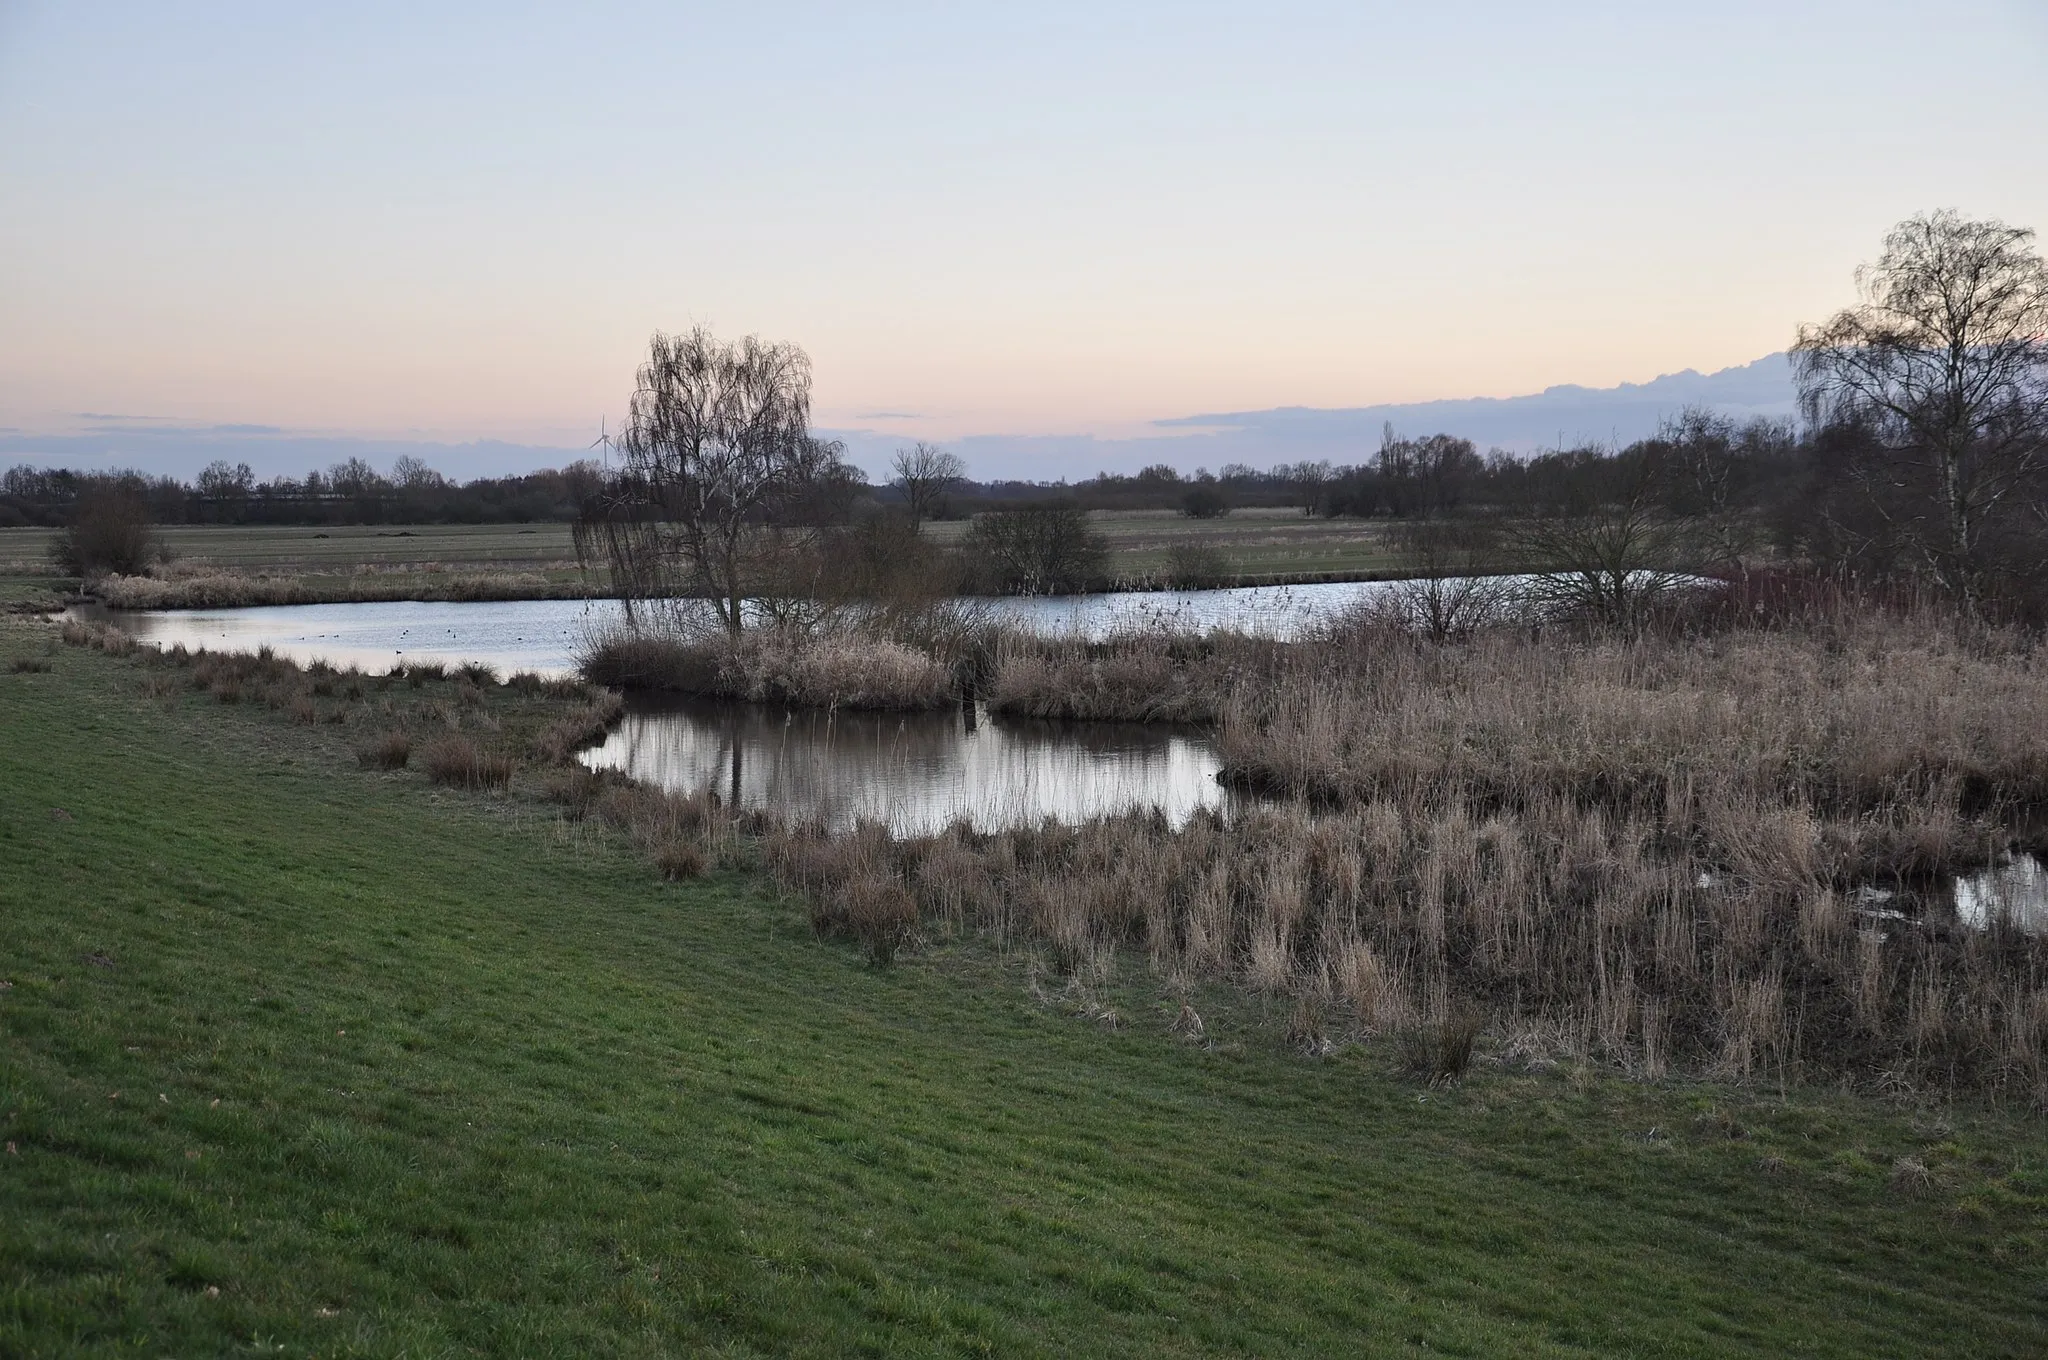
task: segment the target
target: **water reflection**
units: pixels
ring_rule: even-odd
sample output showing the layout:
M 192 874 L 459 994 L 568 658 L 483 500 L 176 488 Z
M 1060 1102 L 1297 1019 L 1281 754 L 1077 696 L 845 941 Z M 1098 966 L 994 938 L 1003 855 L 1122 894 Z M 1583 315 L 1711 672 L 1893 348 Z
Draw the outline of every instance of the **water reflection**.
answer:
M 995 720 L 970 708 L 939 713 L 887 714 L 793 710 L 764 705 L 667 700 L 634 702 L 623 722 L 603 744 L 582 754 L 583 763 L 679 791 L 713 789 L 741 808 L 774 810 L 794 820 L 817 819 L 842 830 L 861 818 L 885 822 L 898 834 L 927 834 L 963 818 L 985 832 L 1051 818 L 1069 823 L 1104 814 L 1156 808 L 1177 826 L 1198 808 L 1222 805 L 1229 796 L 1214 778 L 1219 766 L 1214 750 L 1200 734 L 1153 725 Z
M 2032 933 L 2048 932 L 2048 866 L 2031 854 L 2013 854 L 2001 863 L 1978 873 L 1958 878 L 1953 889 L 1956 916 L 1965 923 L 1981 929 L 2003 919 L 2020 929 Z

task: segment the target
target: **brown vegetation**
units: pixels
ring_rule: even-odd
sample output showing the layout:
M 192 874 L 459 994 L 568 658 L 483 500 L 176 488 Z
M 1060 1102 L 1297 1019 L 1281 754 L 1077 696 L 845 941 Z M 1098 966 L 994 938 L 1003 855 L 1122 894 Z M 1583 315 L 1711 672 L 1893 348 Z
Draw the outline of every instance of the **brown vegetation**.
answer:
M 1650 1076 L 1678 1066 L 1733 1078 L 1822 1076 L 1883 1087 L 1977 1087 L 2048 1102 L 2048 943 L 2004 923 L 1970 929 L 1937 909 L 1904 918 L 1874 911 L 1868 889 L 1923 890 L 2006 849 L 2015 817 L 2048 801 L 2048 735 L 2015 718 L 2048 705 L 2048 681 L 2032 641 L 1931 615 L 1847 614 L 1783 627 L 1679 636 L 1497 632 L 1448 648 L 1404 630 L 1379 629 L 1278 650 L 1268 669 L 1231 687 L 1220 734 L 1232 778 L 1296 801 L 1198 817 L 1178 832 L 1154 816 L 895 841 L 873 826 L 836 839 L 797 829 L 772 836 L 766 858 L 780 880 L 810 897 L 819 928 L 856 933 L 852 908 L 893 882 L 936 927 L 1040 942 L 1068 972 L 1108 972 L 1132 949 L 1170 979 L 1216 979 L 1333 1008 L 1354 1033 L 1387 1033 L 1431 1080 L 1454 1078 L 1480 1028 L 1528 1047 L 1598 1055 Z M 1068 667 L 1138 665 L 1124 699 L 1183 692 L 1229 653 L 1126 645 L 1120 656 L 1071 658 Z M 1071 677 L 1046 679 L 1042 693 L 1087 689 Z M 1333 1023 L 1315 1008 L 1304 1045 Z
M 422 764 L 431 780 L 436 783 L 476 790 L 501 789 L 509 786 L 513 771 L 512 763 L 508 757 L 482 751 L 473 740 L 460 736 L 450 735 L 431 739 L 421 751 Z
M 364 768 L 390 771 L 404 768 L 409 762 L 412 742 L 404 732 L 390 731 L 381 734 L 371 741 L 356 748 L 357 762 Z
M 791 628 L 752 629 L 737 639 L 677 636 L 622 629 L 592 640 L 580 665 L 586 680 L 611 687 L 656 689 L 695 695 L 821 707 L 911 710 L 941 708 L 955 700 L 950 669 L 928 653 L 885 638 L 848 631 L 813 632 Z

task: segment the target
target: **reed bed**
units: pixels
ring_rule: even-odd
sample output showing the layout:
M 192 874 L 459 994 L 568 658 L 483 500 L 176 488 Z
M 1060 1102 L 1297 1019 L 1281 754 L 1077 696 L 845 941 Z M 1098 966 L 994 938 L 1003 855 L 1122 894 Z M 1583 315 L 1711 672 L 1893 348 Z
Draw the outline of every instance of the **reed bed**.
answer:
M 1434 1065 L 1452 1062 L 1469 1027 L 1518 1052 L 1562 1047 L 1653 1076 L 1676 1068 L 1736 1079 L 1824 1078 L 1886 1089 L 1996 1090 L 2048 1105 L 2048 942 L 2004 921 L 1979 930 L 1934 907 L 1915 916 L 1879 908 L 1880 889 L 1934 903 L 1942 876 L 1995 861 L 2048 802 L 2048 672 L 2032 639 L 1929 615 L 1863 614 L 1772 628 L 1632 636 L 1509 628 L 1445 646 L 1405 629 L 1360 626 L 1278 651 L 1235 679 L 1219 709 L 1228 777 L 1286 801 L 1196 816 L 1181 830 L 1141 815 L 987 835 L 959 825 L 941 835 L 897 840 L 873 825 L 836 838 L 796 828 L 771 835 L 765 860 L 784 885 L 809 897 L 819 928 L 866 938 L 857 908 L 889 883 L 915 901 L 921 928 L 1036 943 L 1077 975 L 1112 970 L 1134 950 L 1170 981 L 1225 980 L 1303 1006 L 1303 1032 L 1387 1033 Z M 1173 656 L 1165 643 L 1124 642 L 1134 694 L 1187 692 L 1241 659 L 1225 647 Z M 1063 664 L 1110 674 L 1118 655 L 1076 651 Z
M 1304 649 L 1295 662 L 1257 686 L 1239 685 L 1225 707 L 1219 735 L 1226 778 L 1244 787 L 1341 803 L 1387 796 L 1505 807 L 1557 795 L 1651 815 L 1696 804 L 1785 802 L 1821 813 L 1851 810 L 1879 815 L 1932 800 L 2013 818 L 2048 804 L 2048 657 L 2034 638 L 1964 624 L 1931 612 L 1856 614 L 1790 629 L 1736 630 L 1691 636 L 1547 635 L 1519 628 L 1485 633 L 1465 645 L 1439 646 L 1400 630 L 1381 629 Z
M 593 683 L 620 688 L 662 690 L 685 694 L 812 707 L 912 711 L 942 708 L 956 701 L 952 669 L 931 654 L 896 641 L 850 629 L 817 632 L 795 628 L 754 628 L 738 639 L 670 635 L 620 628 L 597 635 L 586 645 L 579 669 Z
M 1288 645 L 1229 632 L 1200 637 L 1143 632 L 1102 640 L 1038 637 L 1012 631 L 1001 636 L 993 648 L 993 663 L 982 697 L 994 712 L 1023 717 L 1109 721 L 1211 723 L 1223 717 L 1234 694 L 1277 674 L 1289 661 Z

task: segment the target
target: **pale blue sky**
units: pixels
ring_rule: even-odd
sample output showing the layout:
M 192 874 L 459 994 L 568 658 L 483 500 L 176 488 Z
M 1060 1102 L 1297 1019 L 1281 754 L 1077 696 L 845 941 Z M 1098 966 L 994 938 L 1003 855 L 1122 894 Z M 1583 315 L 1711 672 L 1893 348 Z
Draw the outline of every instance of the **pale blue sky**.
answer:
M 1898 217 L 1942 205 L 2048 229 L 2048 2 L 1680 4 L 1059 4 L 830 6 L 0 3 L 0 426 L 53 430 L 83 411 L 350 432 L 578 443 L 621 409 L 647 332 L 697 322 L 802 343 L 815 358 L 819 423 L 908 434 L 1128 432 L 1188 412 L 1492 395 L 1740 364 L 1786 345 L 1796 325 L 1848 301 L 1851 273 Z

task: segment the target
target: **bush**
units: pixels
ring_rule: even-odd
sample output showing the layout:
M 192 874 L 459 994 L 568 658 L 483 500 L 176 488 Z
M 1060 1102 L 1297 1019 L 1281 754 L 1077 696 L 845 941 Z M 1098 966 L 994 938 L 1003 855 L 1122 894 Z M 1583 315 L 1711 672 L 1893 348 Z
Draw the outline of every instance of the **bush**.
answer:
M 63 572 L 91 581 L 110 574 L 140 575 L 156 554 L 156 544 L 147 503 L 137 488 L 118 482 L 104 481 L 88 484 L 79 494 L 71 524 L 58 534 L 49 549 L 54 560 Z
M 412 752 L 410 740 L 403 732 L 386 732 L 369 742 L 357 748 L 356 755 L 360 766 L 367 769 L 394 770 L 405 768 Z
M 1063 594 L 1086 590 L 1104 576 L 1107 548 L 1104 538 L 1090 528 L 1086 512 L 1072 502 L 1050 502 L 1040 505 L 986 512 L 975 519 L 965 541 L 966 554 L 978 575 L 977 586 L 990 593 Z
M 1180 589 L 1200 589 L 1220 587 L 1229 583 L 1232 577 L 1227 557 L 1216 546 L 1194 542 L 1184 542 L 1171 545 L 1166 554 L 1164 577 L 1167 584 Z

